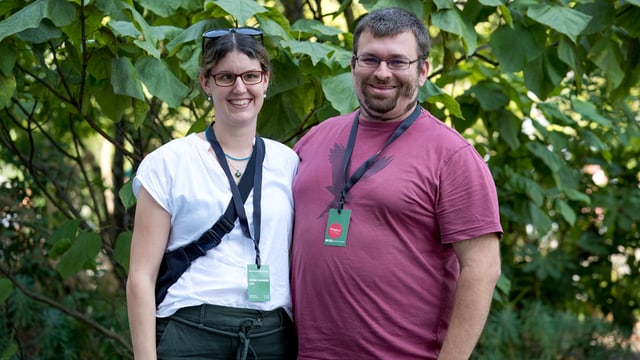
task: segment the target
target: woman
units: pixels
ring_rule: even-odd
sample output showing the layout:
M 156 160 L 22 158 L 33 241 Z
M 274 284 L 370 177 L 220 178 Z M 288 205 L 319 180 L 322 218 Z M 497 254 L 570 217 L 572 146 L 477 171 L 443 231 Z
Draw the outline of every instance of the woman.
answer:
M 254 27 L 209 31 L 203 35 L 200 84 L 215 106 L 215 122 L 204 132 L 171 141 L 148 155 L 141 164 L 134 180 L 134 191 L 138 198 L 131 249 L 130 271 L 127 286 L 128 311 L 135 359 L 196 359 L 281 359 L 296 358 L 296 338 L 290 318 L 291 306 L 289 283 L 289 247 L 291 238 L 293 209 L 291 191 L 292 180 L 299 160 L 291 149 L 275 141 L 256 137 L 257 117 L 265 99 L 270 77 L 270 62 L 262 41 L 262 32 Z M 222 236 L 219 244 L 191 262 L 188 268 L 156 303 L 155 288 L 165 250 L 179 249 L 199 239 L 231 206 L 238 217 L 229 233 Z M 253 179 L 253 189 L 244 203 L 238 193 L 239 181 Z M 261 151 L 264 158 L 260 167 Z

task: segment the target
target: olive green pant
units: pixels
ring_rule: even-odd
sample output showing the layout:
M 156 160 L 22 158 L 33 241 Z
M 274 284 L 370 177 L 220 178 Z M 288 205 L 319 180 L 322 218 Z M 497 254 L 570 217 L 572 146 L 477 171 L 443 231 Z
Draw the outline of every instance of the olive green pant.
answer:
M 263 311 L 208 305 L 202 305 L 178 310 L 175 314 L 167 318 L 157 318 L 157 325 L 156 330 L 158 359 L 189 359 L 268 360 L 295 359 L 297 354 L 297 339 L 293 323 L 285 311 L 281 308 L 271 311 Z

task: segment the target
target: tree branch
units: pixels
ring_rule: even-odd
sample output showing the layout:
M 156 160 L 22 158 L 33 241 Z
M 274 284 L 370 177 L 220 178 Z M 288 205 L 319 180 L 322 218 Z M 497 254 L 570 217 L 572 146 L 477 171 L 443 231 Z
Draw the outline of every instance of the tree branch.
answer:
M 26 296 L 34 300 L 45 304 L 60 311 L 77 320 L 89 326 L 105 336 L 112 339 L 124 347 L 129 353 L 133 353 L 130 343 L 118 334 L 104 327 L 86 315 L 75 310 L 70 309 L 59 303 L 47 297 L 32 291 L 27 288 L 22 284 L 2 265 L 0 265 L 0 273 L 9 279 L 17 289 L 18 289 Z

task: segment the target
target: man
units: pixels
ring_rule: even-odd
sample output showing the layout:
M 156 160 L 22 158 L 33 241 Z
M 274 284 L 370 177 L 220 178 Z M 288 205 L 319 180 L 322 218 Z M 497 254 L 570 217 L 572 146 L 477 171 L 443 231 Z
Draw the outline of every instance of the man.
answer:
M 499 238 L 502 234 L 495 185 L 486 164 L 472 146 L 459 134 L 418 105 L 418 93 L 428 77 L 429 34 L 420 19 L 406 11 L 394 8 L 374 11 L 363 18 L 354 31 L 354 54 L 351 64 L 355 91 L 361 107 L 357 112 L 329 119 L 312 129 L 294 146 L 301 160 L 294 183 L 295 225 L 293 244 L 292 282 L 294 319 L 299 335 L 299 359 L 465 359 L 469 357 L 483 329 L 490 307 L 492 293 L 500 273 Z

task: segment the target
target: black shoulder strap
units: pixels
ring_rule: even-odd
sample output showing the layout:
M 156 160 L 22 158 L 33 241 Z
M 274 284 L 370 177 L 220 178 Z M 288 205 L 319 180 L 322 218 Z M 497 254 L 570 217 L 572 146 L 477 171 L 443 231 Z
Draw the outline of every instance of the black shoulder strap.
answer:
M 199 257 L 204 255 L 207 251 L 217 246 L 221 241 L 223 236 L 232 230 L 237 216 L 237 212 L 234 204 L 234 200 L 232 196 L 225 212 L 216 222 L 211 228 L 204 232 L 198 240 L 186 246 L 185 250 L 191 262 Z M 256 156 L 252 155 L 246 168 L 247 170 L 243 175 L 238 187 L 241 195 L 242 203 L 244 204 L 254 184 L 254 177 Z

